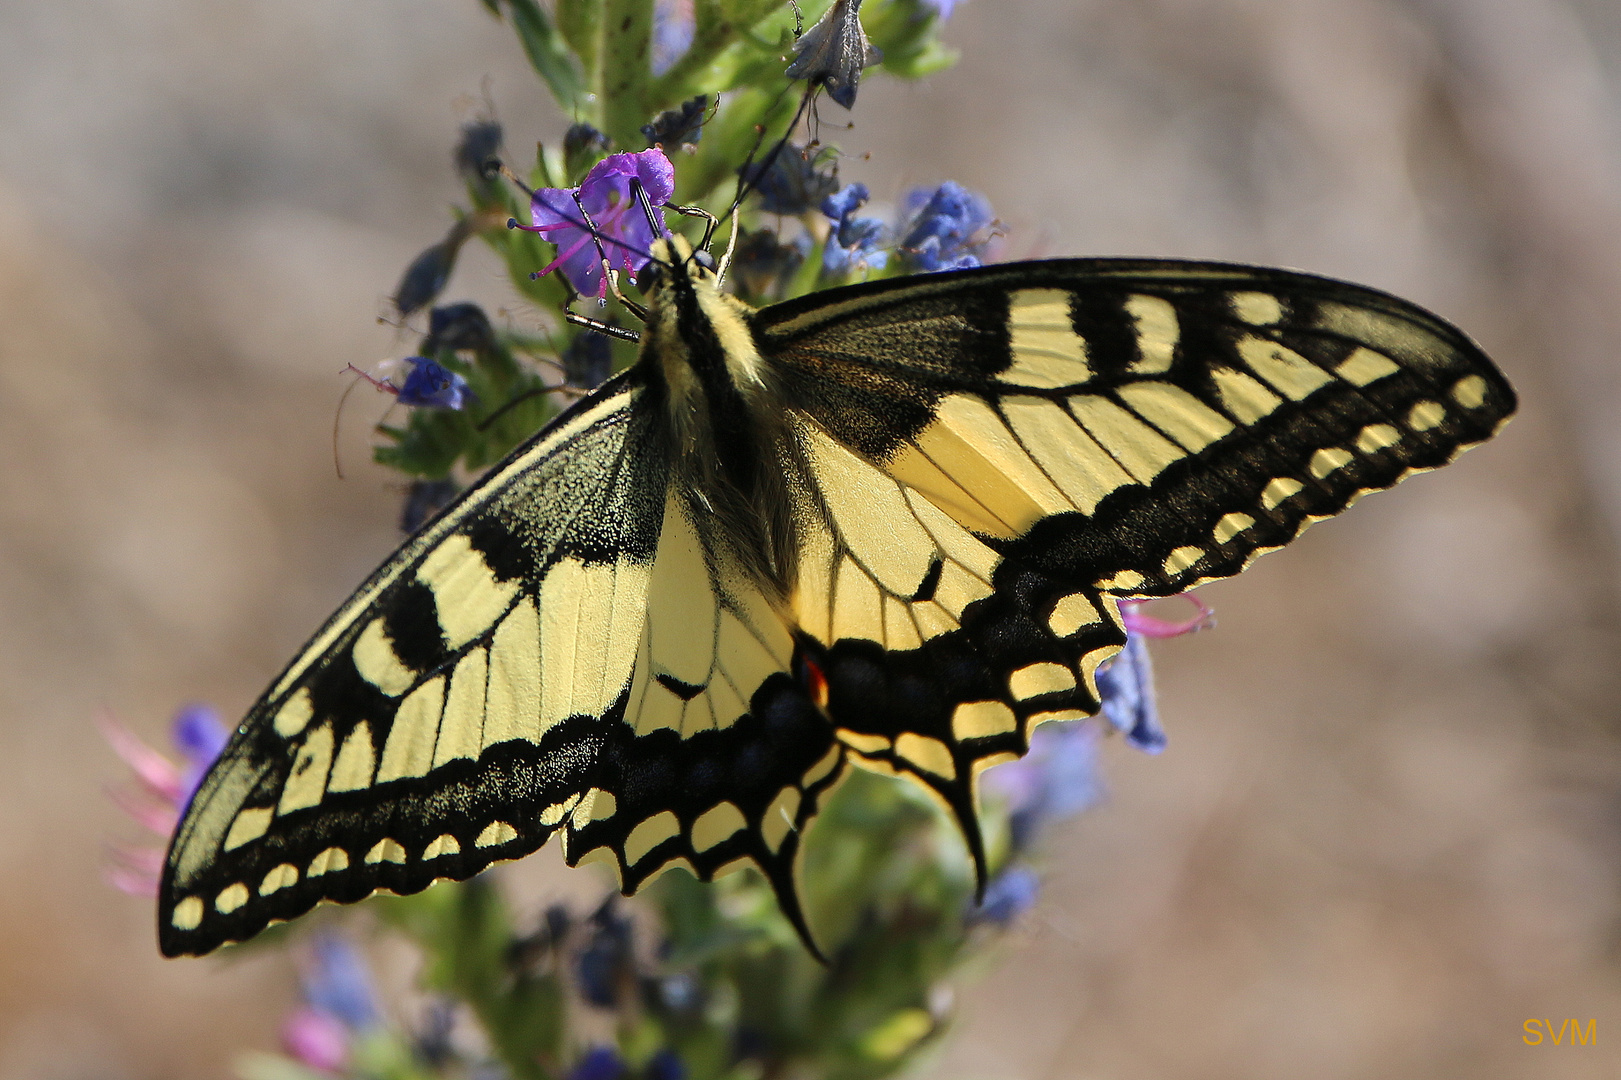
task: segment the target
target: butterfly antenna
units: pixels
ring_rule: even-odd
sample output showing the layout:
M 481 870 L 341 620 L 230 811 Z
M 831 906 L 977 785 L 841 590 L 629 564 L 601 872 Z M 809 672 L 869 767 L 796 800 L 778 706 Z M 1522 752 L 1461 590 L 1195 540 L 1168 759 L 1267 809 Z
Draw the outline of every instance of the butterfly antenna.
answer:
M 356 376 L 345 389 L 340 397 L 334 416 L 332 431 L 332 447 L 335 470 L 338 480 L 346 480 L 342 470 L 340 448 L 340 432 L 341 418 L 349 397 L 362 380 L 365 374 L 351 364 L 346 368 L 355 372 Z

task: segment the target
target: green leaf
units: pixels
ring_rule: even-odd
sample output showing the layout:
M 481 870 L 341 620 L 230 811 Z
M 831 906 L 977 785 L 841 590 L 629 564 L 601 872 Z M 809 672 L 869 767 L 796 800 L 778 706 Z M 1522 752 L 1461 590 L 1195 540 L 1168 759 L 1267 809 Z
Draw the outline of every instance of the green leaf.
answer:
M 876 0 L 862 10 L 862 23 L 872 43 L 885 53 L 880 68 L 887 73 L 904 79 L 915 79 L 951 66 L 958 58 L 957 51 L 943 45 L 938 39 L 939 21 L 931 9 L 925 8 L 916 0 Z
M 557 25 L 564 38 L 580 61 L 586 86 L 596 82 L 601 44 L 601 22 L 602 0 L 557 0 L 555 7 Z
M 531 64 L 547 83 L 562 110 L 569 114 L 577 113 L 582 103 L 585 83 L 562 35 L 546 13 L 535 0 L 506 0 L 514 27 Z
M 779 45 L 793 23 L 789 6 L 779 0 L 695 0 L 695 35 L 689 50 L 654 84 L 648 100 L 660 110 L 699 93 L 711 93 L 733 89 L 751 81 L 763 86 L 763 81 L 743 79 L 744 72 L 769 73 L 774 62 L 783 67 Z

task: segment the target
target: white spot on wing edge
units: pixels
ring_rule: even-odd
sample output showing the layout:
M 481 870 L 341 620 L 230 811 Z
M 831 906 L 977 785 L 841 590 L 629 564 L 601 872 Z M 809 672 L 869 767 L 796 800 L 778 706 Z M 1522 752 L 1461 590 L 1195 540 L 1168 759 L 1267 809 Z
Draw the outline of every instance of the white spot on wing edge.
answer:
M 337 847 L 329 847 L 318 854 L 313 858 L 307 871 L 307 876 L 313 878 L 332 872 L 339 872 L 347 869 L 350 864 L 348 854 L 344 849 Z
M 171 916 L 171 925 L 180 930 L 187 931 L 196 929 L 201 923 L 206 908 L 201 898 L 196 896 L 189 896 L 176 903 Z
M 268 896 L 277 891 L 295 885 L 299 879 L 299 870 L 291 864 L 283 863 L 271 869 L 265 876 L 259 889 L 260 896 Z
M 250 897 L 250 892 L 245 884 L 239 882 L 231 885 L 222 890 L 217 894 L 214 904 L 216 910 L 221 914 L 228 915 L 237 910 L 247 903 Z
M 475 841 L 475 846 L 482 848 L 501 846 L 518 838 L 518 831 L 510 824 L 503 821 L 492 821 L 480 833 Z
M 384 862 L 403 864 L 407 859 L 407 854 L 402 844 L 391 838 L 385 838 L 378 841 L 368 852 L 364 859 L 366 864 L 376 864 Z

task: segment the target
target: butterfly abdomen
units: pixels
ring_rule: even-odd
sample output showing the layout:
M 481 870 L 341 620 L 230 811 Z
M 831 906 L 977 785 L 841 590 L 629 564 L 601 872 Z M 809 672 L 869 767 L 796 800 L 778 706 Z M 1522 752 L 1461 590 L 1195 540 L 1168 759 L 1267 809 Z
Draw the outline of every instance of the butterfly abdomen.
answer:
M 675 262 L 661 277 L 650 299 L 649 332 L 643 340 L 643 362 L 662 379 L 667 399 L 677 480 L 694 506 L 695 525 L 722 538 L 755 577 L 782 593 L 794 574 L 796 544 L 790 495 L 798 456 L 784 419 L 784 403 L 773 381 L 768 378 L 746 319 L 749 308 L 717 291 L 713 274 L 689 259 Z

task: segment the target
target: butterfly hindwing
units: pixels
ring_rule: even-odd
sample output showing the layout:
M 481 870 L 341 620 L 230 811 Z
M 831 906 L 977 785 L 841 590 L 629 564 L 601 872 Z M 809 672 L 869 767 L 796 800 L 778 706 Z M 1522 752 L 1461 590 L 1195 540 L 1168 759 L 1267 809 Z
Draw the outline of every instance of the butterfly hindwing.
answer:
M 844 754 L 804 675 L 808 641 L 768 589 L 744 571 L 729 538 L 717 531 L 700 501 L 674 484 L 667 495 L 632 680 L 604 730 L 595 809 L 572 819 L 565 839 L 568 862 L 607 861 L 628 894 L 670 866 L 683 865 L 704 880 L 751 861 L 770 879 L 790 919 L 809 943 L 793 871 L 801 833 L 816 813 L 820 797 L 843 775 Z
M 1232 573 L 1363 495 L 1445 462 L 1495 432 L 1515 406 L 1512 390 L 1476 347 L 1450 326 L 1405 302 L 1367 289 L 1290 272 L 1179 262 L 1071 259 L 878 282 L 777 305 L 753 316 L 755 339 L 803 421 L 829 539 L 807 544 L 816 581 L 799 595 L 800 621 L 825 644 L 831 715 L 859 764 L 909 773 L 943 797 L 981 861 L 971 777 L 979 768 L 1025 750 L 1033 722 L 1096 712 L 1095 669 L 1125 641 L 1112 596 L 1165 596 Z
M 794 426 L 809 469 L 811 495 L 800 513 L 802 544 L 794 609 L 801 629 L 821 647 L 810 650 L 827 683 L 827 710 L 857 763 L 873 770 L 910 775 L 936 794 L 955 815 L 981 871 L 984 860 L 974 796 L 974 778 L 986 765 L 1024 753 L 1031 726 L 1044 720 L 1088 716 L 1099 708 L 1093 673 L 1126 640 L 1113 602 L 1094 589 L 1074 589 L 1009 559 L 918 492 L 893 478 L 832 437 L 807 415 L 800 414 Z

